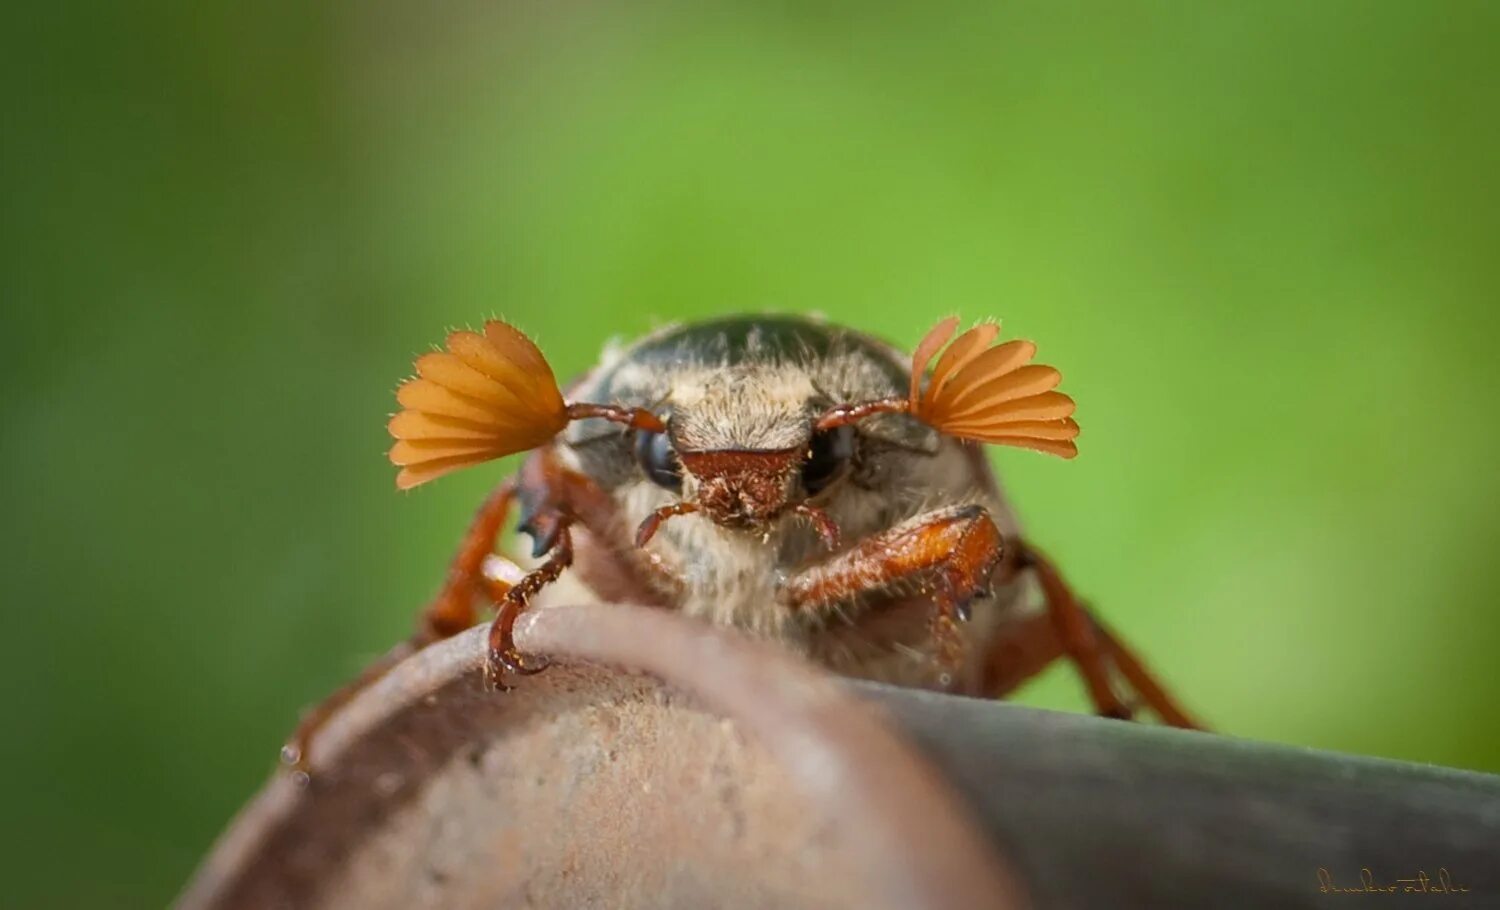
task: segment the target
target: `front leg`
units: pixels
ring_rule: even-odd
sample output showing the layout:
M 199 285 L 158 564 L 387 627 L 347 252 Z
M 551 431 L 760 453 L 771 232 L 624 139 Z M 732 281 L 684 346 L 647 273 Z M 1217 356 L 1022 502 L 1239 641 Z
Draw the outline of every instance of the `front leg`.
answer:
M 361 675 L 307 712 L 283 750 L 283 761 L 307 772 L 309 744 L 332 714 L 386 674 L 393 666 L 429 644 L 455 635 L 476 623 L 481 603 L 492 603 L 499 609 L 491 638 L 499 648 L 493 666 L 524 674 L 540 666 L 516 653 L 509 634 L 516 619 L 539 589 L 556 578 L 572 561 L 572 537 L 568 527 L 574 522 L 607 541 L 617 525 L 608 496 L 588 479 L 562 467 L 551 449 L 542 449 L 527 459 L 517 477 L 498 486 L 478 509 L 449 566 L 442 587 L 423 612 L 414 633 L 364 670 Z M 521 528 L 537 542 L 537 555 L 548 554 L 548 560 L 529 574 L 494 552 L 512 506 L 519 498 L 524 516 Z M 640 567 L 610 552 L 601 555 L 612 563 L 610 575 L 621 598 L 651 603 L 651 594 L 641 579 Z
M 490 684 L 503 689 L 502 674 L 524 675 L 538 672 L 548 665 L 544 658 L 524 655 L 517 650 L 513 637 L 514 624 L 538 592 L 573 566 L 575 555 L 573 530 L 575 526 L 585 532 L 581 540 L 592 541 L 584 583 L 609 597 L 644 603 L 660 603 L 660 595 L 650 582 L 663 580 L 658 569 L 637 549 L 610 546 L 622 529 L 613 499 L 590 478 L 565 466 L 554 449 L 541 449 L 521 467 L 519 493 L 524 513 L 519 529 L 534 539 L 533 557 L 546 557 L 542 563 L 496 597 L 497 612 L 489 631 L 486 677 Z
M 399 662 L 430 644 L 459 633 L 473 624 L 476 618 L 476 600 L 485 595 L 496 600 L 504 597 L 510 588 L 509 582 L 486 567 L 506 565 L 514 572 L 514 567 L 493 552 L 518 488 L 516 480 L 508 480 L 495 489 L 478 509 L 450 565 L 442 588 L 423 611 L 413 634 L 363 670 L 355 680 L 344 685 L 304 714 L 292 736 L 282 749 L 282 760 L 305 774 L 309 769 L 309 744 L 336 711 L 385 675 Z
M 497 613 L 489 628 L 486 677 L 493 686 L 504 688 L 500 682 L 502 671 L 525 676 L 539 672 L 548 666 L 545 658 L 528 659 L 517 650 L 513 637 L 515 622 L 537 592 L 555 580 L 573 563 L 573 549 L 570 518 L 557 515 L 554 528 L 538 539 L 549 544 L 547 559 L 507 591 L 499 603 Z
M 935 608 L 932 631 L 938 647 L 940 661 L 950 673 L 962 661 L 962 644 L 956 624 L 967 619 L 971 600 L 988 593 L 991 577 L 1003 554 L 1003 539 L 997 527 L 982 505 L 951 506 L 925 513 L 883 532 L 868 537 L 851 548 L 790 578 L 783 589 L 783 601 L 797 609 L 812 609 L 844 603 L 864 595 L 911 591 L 932 597 Z

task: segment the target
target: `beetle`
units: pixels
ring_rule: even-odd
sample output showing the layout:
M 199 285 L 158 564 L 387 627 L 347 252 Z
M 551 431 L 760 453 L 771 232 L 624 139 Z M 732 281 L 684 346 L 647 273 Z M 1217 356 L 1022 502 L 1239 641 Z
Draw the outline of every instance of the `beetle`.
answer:
M 1196 726 L 1134 654 L 1079 602 L 1055 566 L 1025 538 L 984 454 L 983 444 L 1012 445 L 1072 459 L 1079 429 L 1055 368 L 1031 362 L 1037 348 L 1027 340 L 998 341 L 998 323 L 981 323 L 958 335 L 956 316 L 940 321 L 908 356 L 882 340 L 820 320 L 788 315 L 747 315 L 669 326 L 625 347 L 607 349 L 601 362 L 563 393 L 548 362 L 531 340 L 503 320 L 448 335 L 446 349 L 422 355 L 396 396 L 403 409 L 390 420 L 398 488 L 411 489 L 457 469 L 529 451 L 517 475 L 501 483 L 479 509 L 416 633 L 350 686 L 305 717 L 284 756 L 301 763 L 309 738 L 329 712 L 407 653 L 471 627 L 485 602 L 493 606 L 486 675 L 493 683 L 544 669 L 545 659 L 519 653 L 512 637 L 515 621 L 541 590 L 570 572 L 590 597 L 658 605 L 774 640 L 843 675 L 980 696 L 1000 698 L 1058 658 L 1075 664 L 1098 714 L 1128 719 L 1142 703 L 1170 726 Z M 526 572 L 493 551 L 514 505 L 539 563 Z

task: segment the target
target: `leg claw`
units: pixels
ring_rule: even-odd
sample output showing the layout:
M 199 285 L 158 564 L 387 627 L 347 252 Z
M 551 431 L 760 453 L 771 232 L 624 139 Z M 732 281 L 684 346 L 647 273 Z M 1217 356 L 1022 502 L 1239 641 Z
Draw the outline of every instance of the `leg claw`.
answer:
M 488 655 L 485 672 L 486 681 L 498 691 L 508 691 L 511 687 L 500 682 L 506 675 L 515 676 L 527 676 L 539 673 L 550 667 L 550 660 L 540 657 L 529 657 L 513 649 L 491 650 Z

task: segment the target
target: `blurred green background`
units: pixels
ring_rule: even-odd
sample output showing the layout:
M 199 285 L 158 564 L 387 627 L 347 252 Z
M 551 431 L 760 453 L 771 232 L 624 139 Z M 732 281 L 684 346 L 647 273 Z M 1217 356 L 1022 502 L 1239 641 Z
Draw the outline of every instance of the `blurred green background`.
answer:
M 1200 714 L 1233 735 L 1500 771 L 1500 615 L 1495 608 L 1497 385 L 1497 40 L 1500 6 L 1484 3 L 1040 4 L 373 3 L 38 5 L 5 13 L 3 166 L 4 512 L 4 902 L 16 906 L 157 907 L 168 900 L 233 811 L 266 776 L 298 712 L 407 632 L 477 500 L 504 468 L 477 470 L 398 496 L 384 454 L 394 384 L 446 329 L 501 313 L 537 336 L 563 375 L 585 368 L 607 336 L 639 333 L 662 321 L 758 308 L 821 312 L 910 346 L 940 315 L 1002 316 L 1009 331 L 1037 339 L 1080 403 L 1083 455 L 1072 464 L 1012 450 L 995 454 L 1033 534 Z M 1079 685 L 1061 670 L 1025 693 L 1032 704 L 1080 708 Z

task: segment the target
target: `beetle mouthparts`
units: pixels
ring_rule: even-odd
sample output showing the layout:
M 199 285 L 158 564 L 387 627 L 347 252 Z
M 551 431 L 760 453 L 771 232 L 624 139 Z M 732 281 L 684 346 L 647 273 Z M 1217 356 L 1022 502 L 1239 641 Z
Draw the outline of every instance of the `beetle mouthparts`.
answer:
M 680 502 L 659 508 L 646 517 L 638 527 L 634 540 L 636 547 L 644 547 L 652 538 L 663 523 L 672 517 L 693 513 L 699 511 L 698 504 L 689 502 Z
M 685 451 L 678 453 L 684 468 L 699 480 L 698 506 L 717 523 L 728 527 L 749 528 L 764 524 L 782 513 L 788 505 L 789 479 L 801 461 L 803 450 L 798 448 L 771 450 L 733 450 Z

